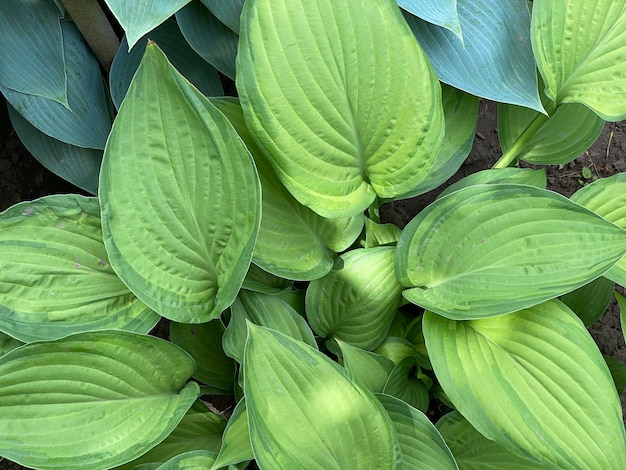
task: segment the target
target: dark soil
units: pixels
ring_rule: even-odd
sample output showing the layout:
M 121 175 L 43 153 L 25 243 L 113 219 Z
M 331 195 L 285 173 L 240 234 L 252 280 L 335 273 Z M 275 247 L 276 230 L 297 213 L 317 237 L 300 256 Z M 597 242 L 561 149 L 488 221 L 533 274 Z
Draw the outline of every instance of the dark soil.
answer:
M 0 212 L 19 201 L 30 200 L 49 194 L 75 193 L 80 191 L 40 165 L 21 144 L 11 126 L 4 101 L 0 95 Z M 585 181 L 582 175 L 583 166 L 589 168 L 595 179 L 626 171 L 626 121 L 616 123 L 607 123 L 599 140 L 587 151 L 571 163 L 561 166 L 547 167 L 548 188 L 567 196 L 573 194 Z M 497 134 L 496 103 L 482 102 L 480 109 L 479 122 L 473 149 L 465 163 L 448 184 L 475 172 L 491 167 L 501 155 Z M 604 316 L 589 329 L 602 352 L 626 363 L 626 347 L 620 326 L 619 312 L 614 301 Z M 393 203 L 382 209 L 384 221 L 396 223 L 402 228 L 416 214 L 433 201 L 443 187 L 416 198 Z M 0 462 L 0 470 L 15 470 L 25 468 L 5 460 Z M 622 394 L 622 405 L 626 410 L 626 395 Z

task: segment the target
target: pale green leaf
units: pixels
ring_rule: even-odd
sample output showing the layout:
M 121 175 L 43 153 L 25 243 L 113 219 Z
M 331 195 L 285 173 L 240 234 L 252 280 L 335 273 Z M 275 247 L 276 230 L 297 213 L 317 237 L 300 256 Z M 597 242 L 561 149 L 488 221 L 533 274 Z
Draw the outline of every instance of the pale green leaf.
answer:
M 437 470 L 458 470 L 454 457 L 437 429 L 424 413 L 397 398 L 387 395 L 379 394 L 375 395 L 382 404 L 390 417 L 397 433 L 402 454 L 403 470 L 416 470 L 420 469 Z
M 452 319 L 481 318 L 505 314 L 535 305 L 574 290 L 602 275 L 626 253 L 626 232 L 587 209 L 555 193 L 530 186 L 496 184 L 472 186 L 455 192 L 436 201 L 414 218 L 404 230 L 396 249 L 396 276 L 405 288 L 404 296 L 417 305 Z
M 243 284 L 241 288 L 265 294 L 278 294 L 290 290 L 294 282 L 292 281 L 275 276 L 265 271 L 254 264 L 251 264 Z
M 616 121 L 626 118 L 626 62 L 623 57 L 626 52 L 626 0 L 605 0 L 568 2 L 549 0 L 536 0 L 533 4 L 533 11 L 531 28 L 533 50 L 537 63 L 545 84 L 545 93 L 558 104 L 574 102 L 585 104 L 605 120 Z
M 189 0 L 152 0 L 148 2 L 129 2 L 125 0 L 105 0 L 107 5 L 124 30 L 128 39 L 128 46 L 129 50 L 137 43 L 142 36 L 155 28 L 191 1 Z
M 79 333 L 53 342 L 32 343 L 16 349 L 0 358 L 0 455 L 29 467 L 89 470 L 107 469 L 137 458 L 167 437 L 176 427 L 198 396 L 199 388 L 195 382 L 186 383 L 194 369 L 193 360 L 183 351 L 162 339 L 121 331 Z
M 355 347 L 345 342 L 337 340 L 343 357 L 343 366 L 352 378 L 363 387 L 374 393 L 378 393 L 382 392 L 389 376 L 394 367 L 394 363 L 389 359 L 378 354 Z
M 388 199 L 409 192 L 428 178 L 435 163 L 444 132 L 440 87 L 433 70 L 394 2 L 362 0 L 259 0 L 245 3 L 237 61 L 237 87 L 248 126 L 266 153 L 278 177 L 298 201 L 325 217 L 346 217 L 359 214 L 378 197 Z
M 506 167 L 504 168 L 495 168 L 483 170 L 469 175 L 452 184 L 440 193 L 439 198 L 464 188 L 481 184 L 518 184 L 534 186 L 546 190 L 547 182 L 545 169 L 535 170 L 528 168 Z
M 308 320 L 313 330 L 320 336 L 328 339 L 335 338 L 366 350 L 371 350 L 377 347 L 385 337 L 398 308 L 402 302 L 402 288 L 396 279 L 394 271 L 394 262 L 395 246 L 386 246 L 367 249 L 354 249 L 342 255 L 343 268 L 332 271 L 323 278 L 311 281 L 306 294 L 306 310 Z
M 211 467 L 215 461 L 217 453 L 204 450 L 195 450 L 178 455 L 172 458 L 156 469 L 157 470 L 205 470 Z
M 428 22 L 448 29 L 462 39 L 461 25 L 457 11 L 457 0 L 396 0 L 399 6 L 410 13 Z
M 256 460 L 261 468 L 284 469 L 305 468 L 309 470 L 369 469 L 376 470 L 401 468 L 401 456 L 398 441 L 390 419 L 377 399 L 369 392 L 350 381 L 344 370 L 320 352 L 279 332 L 248 324 L 249 330 L 243 365 L 246 401 L 252 446 Z
M 204 384 L 215 387 L 226 392 L 232 391 L 235 377 L 235 363 L 230 357 L 226 356 L 222 348 L 222 339 L 225 329 L 220 319 L 216 319 L 206 323 L 193 325 L 171 322 L 169 332 L 170 341 L 188 352 L 196 360 L 197 368 L 193 377 Z
M 396 245 L 401 233 L 401 229 L 395 225 L 391 224 L 379 224 L 366 217 L 365 220 L 365 231 L 366 235 L 365 244 L 365 249 L 388 245 Z
M 201 323 L 218 317 L 234 300 L 249 267 L 260 218 L 260 187 L 252 159 L 232 127 L 220 112 L 172 67 L 156 45 L 147 48 L 140 67 L 117 117 L 105 151 L 100 183 L 104 239 L 112 265 L 120 277 L 139 298 L 163 316 L 178 322 Z
M 376 349 L 374 352 L 390 360 L 395 364 L 399 363 L 404 359 L 408 357 L 417 357 L 417 352 L 413 344 L 405 339 L 397 337 L 387 337 Z
M 223 435 L 221 448 L 212 468 L 217 469 L 230 465 L 251 460 L 254 458 L 251 446 L 246 405 L 243 397 L 237 404 L 229 420 Z
M 320 216 L 294 199 L 278 179 L 262 152 L 252 138 L 245 124 L 241 108 L 236 100 L 230 99 L 211 100 L 229 119 L 250 150 L 255 160 L 262 186 L 262 216 L 260 229 L 254 251 L 254 262 L 265 270 L 278 276 L 296 280 L 308 280 L 324 277 L 333 267 L 337 258 L 337 253 L 350 247 L 362 231 L 364 218 L 362 214 L 347 218 L 327 219 Z
M 579 288 L 561 297 L 560 300 L 579 316 L 586 326 L 590 326 L 602 316 L 606 311 L 613 296 L 614 282 L 604 277 L 600 277 L 586 285 Z
M 84 331 L 107 329 L 121 329 L 144 333 L 149 332 L 160 317 L 132 295 L 111 268 L 102 238 L 98 199 L 73 195 L 55 195 L 15 205 L 0 214 L 0 330 L 24 342 L 53 339 Z
M 244 4 L 244 0 L 201 0 L 204 5 L 223 23 L 236 33 L 238 33 L 240 28 L 240 18 L 242 9 Z
M 427 412 L 429 407 L 430 399 L 428 390 L 425 384 L 416 377 L 415 370 L 416 362 L 414 357 L 407 357 L 398 362 L 391 371 L 383 389 L 383 393 L 396 397 L 406 403 L 423 412 Z
M 56 6 L 48 0 L 31 0 L 27 2 L 20 0 L 5 0 L 0 3 L 0 84 L 17 92 L 44 97 L 67 106 L 67 82 L 62 33 Z
M 550 466 L 544 465 L 519 457 L 497 443 L 485 437 L 468 423 L 459 412 L 454 411 L 445 415 L 437 421 L 436 426 L 440 434 L 444 438 L 461 470 L 538 470 L 551 468 Z
M 579 318 L 561 302 L 554 300 L 525 310 L 493 318 L 460 322 L 447 319 L 429 312 L 424 316 L 424 334 L 434 370 L 441 385 L 454 405 L 481 434 L 519 455 L 560 468 L 626 469 L 626 442 L 620 402 L 609 371 L 594 341 Z

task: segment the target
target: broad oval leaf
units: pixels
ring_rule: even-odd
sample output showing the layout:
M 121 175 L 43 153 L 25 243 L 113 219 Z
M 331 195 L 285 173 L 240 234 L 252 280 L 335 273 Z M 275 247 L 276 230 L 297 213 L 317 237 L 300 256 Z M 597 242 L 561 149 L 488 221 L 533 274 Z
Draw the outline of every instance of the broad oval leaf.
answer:
M 493 318 L 460 322 L 427 312 L 424 317 L 424 334 L 434 370 L 444 391 L 455 406 L 481 434 L 521 456 L 563 468 L 626 469 L 626 442 L 620 402 L 609 371 L 594 341 L 579 318 L 561 302 L 554 300 L 529 309 Z
M 405 288 L 404 296 L 413 303 L 451 319 L 481 318 L 505 314 L 535 305 L 571 291 L 602 275 L 626 253 L 626 232 L 587 209 L 555 193 L 530 186 L 497 184 L 472 186 L 455 192 L 432 203 L 406 226 L 396 247 L 396 276 Z
M 385 0 L 320 0 L 313 2 L 302 0 L 260 0 L 245 3 L 237 61 L 237 87 L 248 126 L 266 153 L 278 177 L 298 201 L 325 217 L 346 217 L 359 214 L 378 197 L 388 199 L 407 193 L 429 177 L 443 136 L 444 128 L 439 81 L 395 4 Z
M 528 168 L 507 167 L 503 168 L 493 168 L 480 171 L 469 175 L 452 184 L 440 193 L 439 198 L 446 196 L 451 193 L 467 187 L 483 184 L 518 184 L 534 186 L 542 189 L 546 189 L 547 183 L 547 179 L 545 170 L 535 170 Z
M 416 470 L 420 469 L 439 470 L 459 470 L 452 454 L 436 427 L 432 424 L 426 415 L 417 409 L 397 398 L 383 394 L 377 394 L 376 398 L 381 402 L 391 419 L 397 434 L 402 454 L 403 470 Z
M 353 346 L 348 343 L 338 340 L 337 342 L 341 350 L 343 358 L 343 366 L 349 374 L 355 381 L 368 390 L 374 393 L 381 393 L 390 374 L 394 367 L 394 363 L 390 359 L 372 352 L 361 349 Z
M 252 158 L 224 116 L 216 109 L 171 66 L 163 54 L 154 44 L 147 48 L 140 67 L 117 117 L 105 151 L 100 183 L 104 240 L 114 269 L 137 296 L 163 316 L 178 322 L 201 323 L 218 317 L 234 300 L 249 267 L 260 218 L 260 186 Z
M 461 26 L 457 10 L 457 0 L 397 0 L 398 5 L 408 12 L 432 24 L 448 29 L 454 33 L 462 40 L 462 35 Z
M 466 470 L 504 469 L 509 470 L 546 470 L 553 467 L 548 465 L 544 465 L 519 457 L 497 443 L 485 437 L 473 427 L 460 413 L 454 411 L 445 415 L 437 421 L 436 428 L 445 441 L 461 469 Z
M 626 173 L 619 173 L 609 177 L 600 179 L 589 185 L 585 186 L 572 195 L 571 200 L 586 207 L 599 215 L 621 227 L 626 229 Z M 615 282 L 626 287 L 626 257 L 622 257 L 617 264 L 606 273 L 605 276 Z
M 313 470 L 366 469 L 376 470 L 401 468 L 401 455 L 397 437 L 387 414 L 378 400 L 369 392 L 350 381 L 344 370 L 319 351 L 279 332 L 248 324 L 249 330 L 244 359 L 244 386 L 252 447 L 256 460 L 261 468 L 282 469 L 304 468 Z
M 128 39 L 128 46 L 129 50 L 138 42 L 141 37 L 162 23 L 192 0 L 152 0 L 149 2 L 128 2 L 124 0 L 105 0 L 107 5 L 124 30 Z
M 237 34 L 240 28 L 240 18 L 244 3 L 244 0 L 201 0 L 204 5 L 224 24 Z
M 60 338 L 73 333 L 105 329 L 122 329 L 147 334 L 158 321 L 160 317 L 132 295 L 111 268 L 102 238 L 98 199 L 71 195 L 57 195 L 15 205 L 0 214 L 0 329 L 18 339 L 27 342 Z
M 38 342 L 18 348 L 0 358 L 0 455 L 29 467 L 75 469 L 107 469 L 138 457 L 167 437 L 179 423 L 199 394 L 199 386 L 194 382 L 185 383 L 194 371 L 194 361 L 183 351 L 162 339 L 121 331 L 81 333 L 51 342 Z
M 463 36 L 463 41 L 452 32 L 421 20 L 409 14 L 404 14 L 408 22 L 432 63 L 437 75 L 441 81 L 474 95 L 493 100 L 528 107 L 543 113 L 543 108 L 537 90 L 537 76 L 530 35 L 530 16 L 526 0 L 457 0 L 457 8 Z
M 0 5 L 0 84 L 17 92 L 44 97 L 67 106 L 67 82 L 63 39 L 58 12 L 55 5 L 50 0 L 33 0 L 26 2 L 19 0 L 4 0 Z
M 310 280 L 323 277 L 332 269 L 337 259 L 337 253 L 350 247 L 362 231 L 364 220 L 362 213 L 348 218 L 329 219 L 322 217 L 298 202 L 280 182 L 262 152 L 252 138 L 245 124 L 241 108 L 235 99 L 215 99 L 211 101 L 226 115 L 246 144 L 254 157 L 262 187 L 262 219 L 254 251 L 254 262 L 267 271 L 278 276 L 296 280 Z
M 617 121 L 626 118 L 626 62 L 623 57 L 626 52 L 626 0 L 599 0 L 592 2 L 568 2 L 545 0 L 533 1 L 532 36 L 533 49 L 539 70 L 544 78 L 546 95 L 558 104 L 572 102 L 581 103 L 589 107 L 602 118 L 609 121 Z
M 221 448 L 212 469 L 220 469 L 228 465 L 239 463 L 255 459 L 251 446 L 248 422 L 247 410 L 245 402 L 245 398 L 241 398 L 237 404 L 229 420 L 223 435 Z
M 311 281 L 306 294 L 306 307 L 307 317 L 312 328 L 317 334 L 327 339 L 334 338 L 347 342 L 354 346 L 369 350 L 376 348 L 384 338 L 402 301 L 402 287 L 396 279 L 394 269 L 395 246 L 352 250 L 342 255 L 343 268 L 332 271 L 323 278 Z
M 67 90 L 68 89 L 67 106 L 43 97 L 16 92 L 0 85 L 0 89 L 8 101 L 21 115 L 42 132 L 58 140 L 76 146 L 103 150 L 111 127 L 111 119 L 106 88 L 98 63 L 75 25 L 70 21 L 62 21 L 62 25 L 64 53 L 66 60 Z

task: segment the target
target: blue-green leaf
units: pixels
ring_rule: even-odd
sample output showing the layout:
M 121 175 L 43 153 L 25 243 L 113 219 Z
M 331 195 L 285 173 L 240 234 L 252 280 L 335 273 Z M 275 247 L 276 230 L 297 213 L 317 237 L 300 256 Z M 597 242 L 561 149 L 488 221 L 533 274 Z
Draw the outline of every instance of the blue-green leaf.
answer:
M 240 18 L 244 3 L 244 0 L 201 0 L 204 5 L 223 23 L 236 33 L 238 33 L 240 28 Z
M 396 0 L 399 6 L 408 12 L 432 24 L 448 29 L 457 35 L 462 40 L 462 35 L 461 26 L 457 10 L 457 0 Z

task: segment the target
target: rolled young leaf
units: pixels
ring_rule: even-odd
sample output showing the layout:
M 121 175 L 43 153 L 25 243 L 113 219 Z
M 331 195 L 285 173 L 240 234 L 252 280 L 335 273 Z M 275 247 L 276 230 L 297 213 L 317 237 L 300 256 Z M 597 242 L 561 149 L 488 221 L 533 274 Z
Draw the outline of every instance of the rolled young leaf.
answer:
M 199 386 L 194 382 L 186 383 L 195 368 L 190 356 L 172 344 L 154 337 L 119 331 L 81 333 L 51 342 L 38 342 L 18 348 L 0 358 L 0 455 L 31 468 L 107 469 L 138 457 L 167 437 L 178 424 L 199 395 Z
M 147 334 L 157 322 L 160 317 L 134 296 L 122 282 L 112 269 L 103 243 L 98 199 L 73 195 L 55 195 L 15 205 L 0 214 L 0 330 L 22 341 L 28 342 L 60 338 L 73 333 L 105 329 L 121 329 Z
M 368 469 L 376 470 L 401 468 L 401 455 L 397 437 L 389 417 L 378 400 L 369 392 L 352 382 L 342 368 L 318 351 L 281 333 L 250 324 L 244 359 L 244 385 L 252 446 L 256 460 L 261 468 L 282 469 L 306 468 L 311 470 Z
M 554 300 L 528 309 L 494 318 L 469 321 L 449 320 L 429 312 L 425 313 L 423 328 L 430 359 L 440 384 L 456 408 L 485 436 L 521 456 L 562 468 L 626 469 L 626 442 L 620 402 L 608 368 L 594 341 L 579 318 L 561 302 Z
M 530 186 L 497 184 L 472 186 L 452 193 L 430 205 L 407 225 L 397 245 L 396 258 L 396 276 L 405 288 L 404 296 L 413 303 L 451 319 L 469 319 L 496 316 L 526 308 L 569 292 L 599 277 L 612 267 L 626 253 L 626 231 L 579 205 L 555 193 Z
M 218 317 L 234 300 L 249 267 L 260 220 L 260 186 L 252 158 L 226 118 L 215 108 L 170 65 L 161 50 L 150 44 L 117 117 L 105 151 L 100 183 L 104 240 L 112 265 L 121 278 L 138 297 L 163 316 L 182 323 L 202 323 Z
M 257 0 L 244 3 L 237 61 L 237 87 L 248 126 L 267 155 L 278 177 L 298 201 L 325 217 L 349 217 L 360 213 L 378 197 L 388 199 L 407 193 L 429 177 L 443 136 L 444 126 L 439 83 L 426 57 L 417 43 L 395 3 L 389 0 Z

